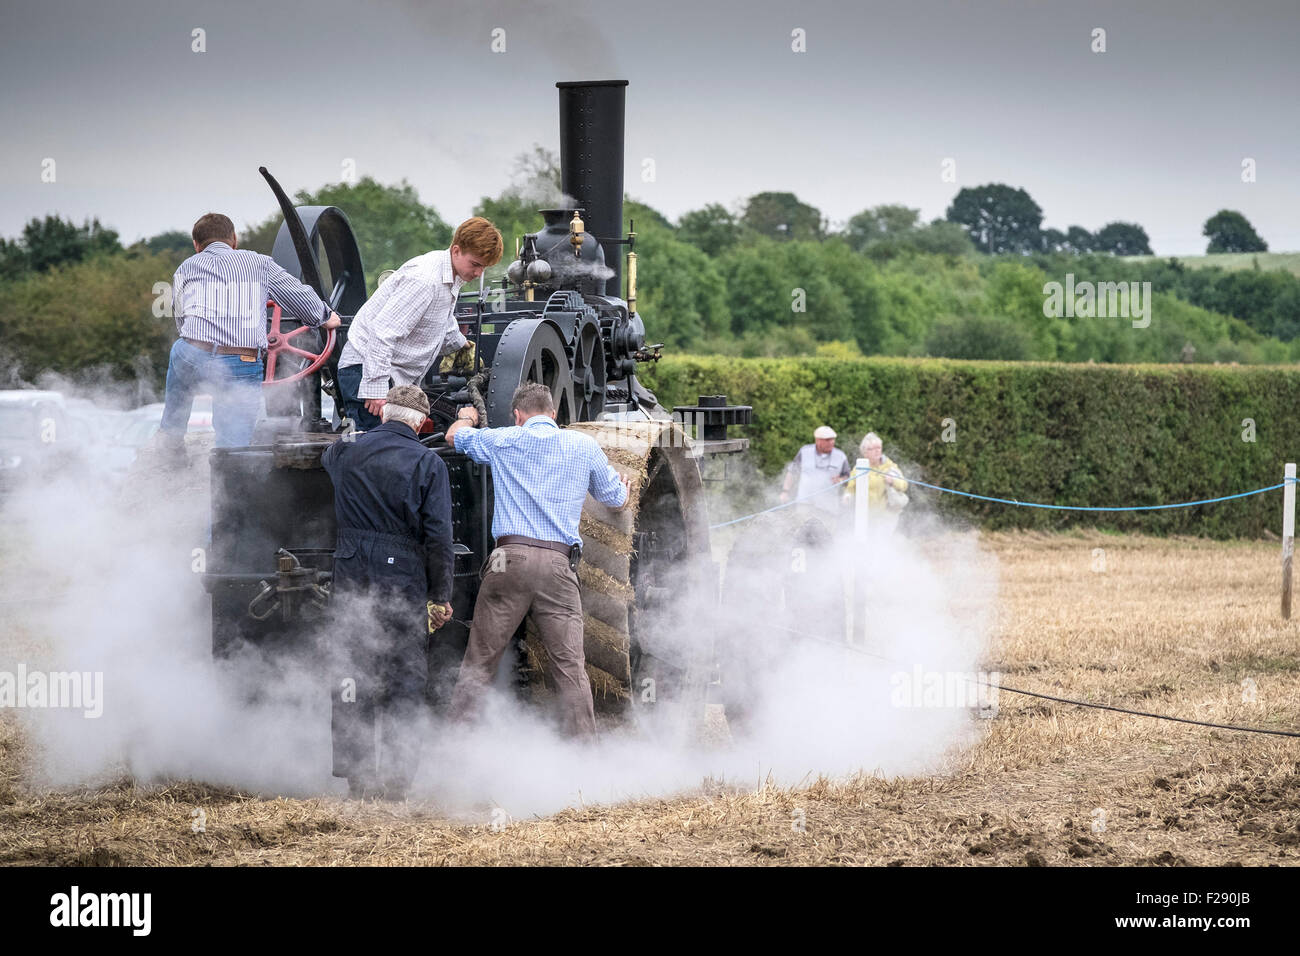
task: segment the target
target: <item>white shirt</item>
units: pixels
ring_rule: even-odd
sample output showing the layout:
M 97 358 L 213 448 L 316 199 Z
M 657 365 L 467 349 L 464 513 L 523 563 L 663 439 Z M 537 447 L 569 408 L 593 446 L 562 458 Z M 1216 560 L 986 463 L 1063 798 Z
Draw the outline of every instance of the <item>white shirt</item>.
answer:
M 395 385 L 418 384 L 438 357 L 463 347 L 466 343 L 455 322 L 454 311 L 462 281 L 452 269 L 450 250 L 435 250 L 407 261 L 381 285 L 372 297 L 366 301 L 349 326 L 347 342 L 339 359 L 339 366 L 362 365 L 362 377 L 358 392 L 360 399 L 383 398 L 388 394 L 390 376 Z
M 184 337 L 219 345 L 263 349 L 267 348 L 267 298 L 272 298 L 287 312 L 312 327 L 318 327 L 329 318 L 330 311 L 312 289 L 291 275 L 270 257 L 247 250 L 235 250 L 222 241 L 215 241 L 181 263 L 174 275 L 172 303 L 178 334 Z
M 826 489 L 837 483 L 837 479 L 849 477 L 851 471 L 846 454 L 835 446 L 826 454 L 819 454 L 814 443 L 801 447 L 792 464 L 798 470 L 799 482 L 796 497 L 816 495 L 805 503 L 816 506 L 832 513 L 838 513 L 840 506 L 839 495 Z

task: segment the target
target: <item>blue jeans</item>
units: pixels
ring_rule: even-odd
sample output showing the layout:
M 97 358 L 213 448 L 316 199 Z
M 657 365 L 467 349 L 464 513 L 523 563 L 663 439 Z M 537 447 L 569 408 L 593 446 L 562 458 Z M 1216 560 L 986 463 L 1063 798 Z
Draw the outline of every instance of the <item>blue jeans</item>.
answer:
M 263 365 L 261 361 L 248 362 L 238 355 L 213 355 L 179 338 L 171 349 L 166 381 L 166 396 L 160 431 L 177 440 L 183 440 L 191 413 L 194 396 L 209 389 L 213 400 L 213 424 L 216 447 L 245 446 L 251 444 L 254 428 L 262 410 Z
M 337 378 L 340 393 L 344 403 L 343 413 L 352 420 L 358 430 L 371 430 L 381 425 L 381 419 L 368 411 L 365 407 L 364 400 L 358 397 L 363 368 L 360 364 L 339 367 Z M 388 385 L 392 387 L 391 377 Z

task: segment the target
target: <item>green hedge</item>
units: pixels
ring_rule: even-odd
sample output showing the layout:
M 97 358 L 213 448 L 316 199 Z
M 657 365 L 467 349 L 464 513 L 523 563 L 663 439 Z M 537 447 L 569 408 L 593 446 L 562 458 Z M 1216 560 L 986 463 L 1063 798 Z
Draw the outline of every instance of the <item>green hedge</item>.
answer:
M 860 437 L 870 430 L 882 435 L 886 450 L 910 475 L 940 486 L 1023 501 L 1082 506 L 1129 506 L 1173 503 L 1227 495 L 1281 482 L 1284 463 L 1300 456 L 1300 369 L 1289 367 L 1123 366 L 873 358 L 858 360 L 667 357 L 653 367 L 642 367 L 642 378 L 664 406 L 695 403 L 699 394 L 726 394 L 730 403 L 753 405 L 753 425 L 737 430 L 751 438 L 751 457 L 766 474 L 774 475 L 820 423 L 831 424 L 839 433 L 838 445 L 854 459 Z M 975 501 L 921 490 L 920 496 L 945 509 L 973 516 L 987 528 L 1060 528 L 1076 525 L 1164 534 L 1181 533 L 1219 537 L 1256 537 L 1281 528 L 1281 491 L 1195 508 L 1129 513 L 1060 512 Z M 1254 421 L 1254 442 L 1243 440 L 1243 419 Z M 955 422 L 954 441 L 944 441 L 944 419 Z

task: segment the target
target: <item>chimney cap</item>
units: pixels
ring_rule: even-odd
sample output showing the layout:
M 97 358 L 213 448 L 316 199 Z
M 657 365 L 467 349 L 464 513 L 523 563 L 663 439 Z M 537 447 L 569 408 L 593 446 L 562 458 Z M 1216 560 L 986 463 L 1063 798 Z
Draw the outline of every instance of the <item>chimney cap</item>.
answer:
M 593 81 L 556 81 L 556 87 L 561 89 L 568 88 L 596 87 L 607 86 L 618 86 L 625 87 L 629 85 L 629 80 L 595 80 Z

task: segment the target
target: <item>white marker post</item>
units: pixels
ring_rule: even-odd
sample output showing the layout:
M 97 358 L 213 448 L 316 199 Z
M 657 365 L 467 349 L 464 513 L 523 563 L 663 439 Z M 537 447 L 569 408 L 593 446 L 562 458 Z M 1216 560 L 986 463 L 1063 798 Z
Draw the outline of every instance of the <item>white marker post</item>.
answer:
M 852 594 L 851 612 L 853 621 L 852 641 L 865 646 L 866 642 L 867 619 L 866 606 L 869 551 L 868 544 L 870 462 L 863 457 L 856 460 L 854 472 L 854 516 L 855 570 Z
M 1285 468 L 1284 506 L 1282 541 L 1282 587 L 1281 608 L 1283 620 L 1289 620 L 1291 616 L 1292 590 L 1292 565 L 1294 548 L 1295 498 L 1296 463 L 1286 463 Z

